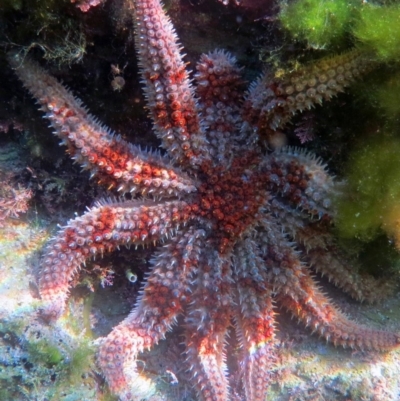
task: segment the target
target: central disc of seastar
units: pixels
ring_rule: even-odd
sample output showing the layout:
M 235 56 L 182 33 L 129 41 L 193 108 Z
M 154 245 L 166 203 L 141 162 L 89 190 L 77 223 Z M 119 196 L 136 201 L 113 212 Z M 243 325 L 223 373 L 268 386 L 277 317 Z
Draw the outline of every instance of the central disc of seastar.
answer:
M 265 181 L 262 174 L 257 170 L 257 166 L 260 161 L 259 155 L 255 153 L 250 153 L 234 159 L 228 169 L 224 167 L 214 167 L 209 163 L 203 163 L 201 167 L 202 175 L 202 183 L 199 189 L 199 198 L 195 206 L 197 214 L 212 223 L 214 232 L 214 237 L 218 243 L 218 247 L 221 254 L 232 247 L 234 243 L 247 228 L 252 225 L 257 216 L 259 208 L 265 203 L 267 196 L 265 189 Z

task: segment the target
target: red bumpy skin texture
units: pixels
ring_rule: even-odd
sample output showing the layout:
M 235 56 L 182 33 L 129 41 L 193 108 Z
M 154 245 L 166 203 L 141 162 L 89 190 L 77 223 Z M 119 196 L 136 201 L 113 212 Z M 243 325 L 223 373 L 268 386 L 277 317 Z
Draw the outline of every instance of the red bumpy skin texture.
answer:
M 175 324 L 179 315 L 183 315 L 187 366 L 192 372 L 199 399 L 206 401 L 229 401 L 228 371 L 225 360 L 225 343 L 229 325 L 234 324 L 241 351 L 239 363 L 246 401 L 264 401 L 267 395 L 271 369 L 275 360 L 275 304 L 283 306 L 313 331 L 332 343 L 346 347 L 384 351 L 398 346 L 399 334 L 361 326 L 347 318 L 320 291 L 310 272 L 311 267 L 326 275 L 346 292 L 358 299 L 375 300 L 386 286 L 371 278 L 361 277 L 350 269 L 352 261 L 337 246 L 329 228 L 334 216 L 330 199 L 340 190 L 319 159 L 299 149 L 289 148 L 264 155 L 257 145 L 258 135 L 265 129 L 281 128 L 291 114 L 334 96 L 370 65 L 367 57 L 355 51 L 311 65 L 277 82 L 262 75 L 245 94 L 241 72 L 234 57 L 220 50 L 202 56 L 196 68 L 196 86 L 192 88 L 173 27 L 157 0 L 135 0 L 133 17 L 136 28 L 136 44 L 149 113 L 166 153 L 164 157 L 129 144 L 98 123 L 72 94 L 33 61 L 9 54 L 10 63 L 25 86 L 36 99 L 70 154 L 102 183 L 112 189 L 155 198 L 130 201 L 104 201 L 68 223 L 49 244 L 42 260 L 40 291 L 44 304 L 41 314 L 51 322 L 64 312 L 73 277 L 87 260 L 94 256 L 117 250 L 120 245 L 164 244 L 156 253 L 134 310 L 100 344 L 97 361 L 111 389 L 123 401 L 139 399 L 143 394 L 142 378 L 136 367 L 137 354 L 154 346 Z

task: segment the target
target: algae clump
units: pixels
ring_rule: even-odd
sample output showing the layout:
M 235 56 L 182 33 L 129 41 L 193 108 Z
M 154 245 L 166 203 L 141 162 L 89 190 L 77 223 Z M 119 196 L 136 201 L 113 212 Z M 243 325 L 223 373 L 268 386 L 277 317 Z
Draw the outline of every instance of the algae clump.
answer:
M 28 342 L 26 345 L 27 350 L 30 355 L 32 361 L 36 362 L 36 363 L 40 362 L 45 364 L 49 367 L 56 365 L 64 361 L 64 357 L 59 348 L 51 344 L 47 340 L 43 339 L 35 342 Z
M 337 224 L 339 235 L 346 238 L 354 237 L 366 242 L 376 239 L 383 229 L 388 234 L 394 238 L 396 246 L 400 248 L 400 139 L 380 134 L 379 136 L 368 140 L 364 140 L 364 145 L 351 155 L 347 168 L 347 181 L 346 188 L 342 195 L 336 200 L 338 209 Z
M 360 11 L 358 20 L 353 29 L 353 34 L 360 42 L 361 47 L 373 52 L 379 60 L 386 62 L 400 60 L 400 4 L 394 4 L 387 6 L 381 6 L 370 4 L 364 4 Z
M 306 41 L 310 47 L 318 49 L 325 48 L 334 45 L 340 45 L 344 38 L 352 19 L 358 8 L 355 1 L 351 0 L 299 0 L 293 3 L 283 5 L 279 17 L 281 23 L 286 30 L 296 39 Z
M 374 94 L 373 94 L 379 107 L 387 118 L 391 120 L 395 120 L 399 118 L 400 114 L 400 72 L 396 72 L 398 73 L 391 75 L 388 80 L 380 85 Z

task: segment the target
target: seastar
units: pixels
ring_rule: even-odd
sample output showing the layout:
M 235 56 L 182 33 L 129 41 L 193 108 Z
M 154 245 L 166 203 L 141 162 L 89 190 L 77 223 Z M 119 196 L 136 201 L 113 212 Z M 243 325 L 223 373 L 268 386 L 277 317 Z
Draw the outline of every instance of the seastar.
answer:
M 136 44 L 147 103 L 155 130 L 167 155 L 145 151 L 126 142 L 96 121 L 73 95 L 31 59 L 10 54 L 9 61 L 26 87 L 37 100 L 70 154 L 102 183 L 123 193 L 142 194 L 141 200 L 101 201 L 82 216 L 70 220 L 49 244 L 42 260 L 39 287 L 44 305 L 41 314 L 48 320 L 57 319 L 64 311 L 72 279 L 85 261 L 96 255 L 117 250 L 120 245 L 162 244 L 151 261 L 152 267 L 133 312 L 102 341 L 97 361 L 112 391 L 123 400 L 140 399 L 139 376 L 135 363 L 138 353 L 151 348 L 170 331 L 180 315 L 184 318 L 186 355 L 200 399 L 207 401 L 227 401 L 230 397 L 224 351 L 227 332 L 233 321 L 242 351 L 240 364 L 247 401 L 265 400 L 275 350 L 275 302 L 286 308 L 314 331 L 337 346 L 388 351 L 399 344 L 398 333 L 372 329 L 351 321 L 333 305 L 319 289 L 311 275 L 310 266 L 324 273 L 355 298 L 373 299 L 385 286 L 353 274 L 343 253 L 337 248 L 328 228 L 333 216 L 331 198 L 338 190 L 335 182 L 319 159 L 300 149 L 290 148 L 265 154 L 258 147 L 258 133 L 264 126 L 274 130 L 287 122 L 291 114 L 309 107 L 339 93 L 369 62 L 360 52 L 352 51 L 340 57 L 318 63 L 281 81 L 271 80 L 265 73 L 245 94 L 241 74 L 233 56 L 221 50 L 202 55 L 195 76 L 197 87 L 192 87 L 173 27 L 157 0 L 135 0 Z

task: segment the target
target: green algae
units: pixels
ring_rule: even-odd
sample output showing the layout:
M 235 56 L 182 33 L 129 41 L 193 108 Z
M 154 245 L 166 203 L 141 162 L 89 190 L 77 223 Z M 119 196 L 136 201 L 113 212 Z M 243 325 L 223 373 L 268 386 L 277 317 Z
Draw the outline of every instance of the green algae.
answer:
M 67 369 L 67 378 L 68 382 L 72 385 L 78 385 L 81 381 L 86 372 L 89 372 L 94 364 L 94 357 L 95 351 L 93 346 L 91 342 L 87 340 L 84 340 L 80 342 L 79 346 L 72 350 L 69 356 L 69 361 Z
M 283 27 L 294 39 L 306 42 L 307 46 L 314 49 L 338 48 L 347 47 L 351 37 L 359 48 L 372 53 L 378 61 L 387 62 L 400 62 L 400 4 L 396 3 L 382 4 L 377 4 L 358 2 L 354 0 L 296 0 L 298 1 L 283 4 L 279 15 L 279 19 Z
M 352 21 L 358 9 L 356 2 L 351 0 L 299 0 L 292 3 L 283 5 L 282 10 L 279 15 L 279 19 L 282 25 L 285 29 L 294 38 L 301 41 L 305 41 L 309 47 L 317 49 L 340 45 L 344 40 L 348 30 L 349 25 Z
M 400 217 L 400 209 L 398 203 L 400 196 L 400 139 L 381 133 L 377 136 L 363 141 L 363 146 L 351 153 L 345 174 L 347 179 L 346 190 L 337 198 L 338 215 L 336 221 L 339 236 L 347 238 L 355 238 L 367 242 L 376 239 L 380 234 L 382 229 L 389 234 L 395 234 L 396 227 L 395 223 L 397 216 Z
M 57 337 L 56 332 L 41 329 L 39 325 L 31 325 L 28 315 L 25 319 L 17 319 L 18 326 L 22 321 L 25 326 L 24 331 L 16 333 L 12 331 L 15 326 L 16 321 L 2 322 L 2 331 L 0 335 L 0 350 L 4 353 L 0 365 L 0 388 L 5 389 L 0 395 L 1 400 L 10 400 L 24 394 L 31 396 L 35 394 L 45 395 L 48 400 L 71 400 L 92 396 L 84 399 L 95 399 L 90 383 L 93 379 L 88 380 L 88 386 L 82 386 L 82 382 L 88 378 L 94 364 L 94 358 L 95 348 L 89 339 L 84 337 L 72 339 Z M 43 392 L 42 385 L 47 386 L 44 394 Z M 71 388 L 76 389 L 69 394 Z
M 0 320 L 0 390 L 0 400 L 20 399 L 21 396 L 31 399 L 39 395 L 44 396 L 49 400 L 61 400 L 85 399 L 89 400 L 97 399 L 92 383 L 93 379 L 90 375 L 94 365 L 95 348 L 91 339 L 81 333 L 78 337 L 48 326 L 43 326 L 37 321 L 31 320 L 32 314 L 28 313 L 15 318 Z M 88 383 L 82 386 L 82 382 Z
M 23 0 L 3 0 L 1 7 L 4 10 L 10 10 L 8 9 L 15 10 L 21 10 L 23 7 Z
M 364 242 L 355 240 L 351 241 L 345 241 L 347 242 L 343 247 L 344 249 L 348 249 L 354 253 L 357 253 L 361 272 L 370 274 L 374 276 L 378 276 L 387 275 L 388 272 L 400 272 L 400 259 L 398 251 L 394 244 L 382 230 L 379 230 L 376 238 L 366 243 Z
M 30 361 L 36 363 L 42 363 L 49 367 L 52 367 L 59 364 L 63 362 L 64 358 L 63 354 L 58 347 L 50 343 L 45 339 L 34 342 L 28 342 L 26 345 L 26 349 L 30 356 Z
M 93 334 L 91 326 L 90 316 L 92 308 L 94 297 L 94 293 L 92 292 L 84 299 L 83 318 L 83 324 L 85 328 L 86 336 L 89 338 L 93 338 Z
M 396 62 L 400 61 L 400 4 L 394 4 L 387 6 L 380 6 L 368 3 L 362 6 L 357 22 L 353 28 L 353 35 L 359 42 L 360 47 L 373 52 L 376 56 L 378 60 L 385 62 Z
M 59 65 L 65 64 L 69 65 L 80 62 L 86 51 L 87 43 L 87 39 L 83 31 L 83 26 L 77 20 L 71 12 L 71 2 L 68 0 L 32 0 L 28 2 L 22 2 L 19 0 L 6 0 L 0 7 L 0 17 L 12 11 L 18 10 L 20 14 L 19 21 L 10 28 L 10 34 L 7 40 L 20 51 L 23 55 L 27 55 L 32 49 L 40 49 L 43 54 L 43 58 Z M 31 33 L 35 33 L 33 37 Z
M 378 107 L 383 114 L 385 118 L 389 120 L 394 121 L 400 116 L 400 72 L 398 72 L 393 74 L 384 82 L 380 84 L 378 88 L 369 95 L 374 99 Z

